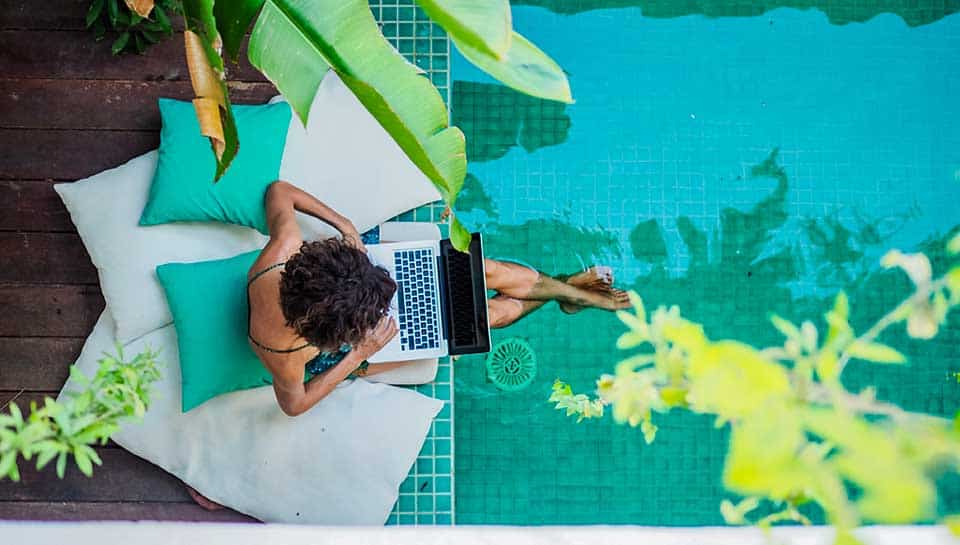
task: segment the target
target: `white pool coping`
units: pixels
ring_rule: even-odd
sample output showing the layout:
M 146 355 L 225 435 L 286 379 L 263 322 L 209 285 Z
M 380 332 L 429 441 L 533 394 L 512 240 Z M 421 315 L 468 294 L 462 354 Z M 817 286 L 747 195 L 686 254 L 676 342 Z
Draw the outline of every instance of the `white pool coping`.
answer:
M 467 545 L 815 545 L 832 545 L 834 531 L 828 527 L 787 527 L 774 530 L 771 539 L 758 529 L 722 527 L 678 528 L 628 526 L 586 526 L 500 527 L 488 526 L 368 528 L 166 522 L 28 522 L 0 521 L 0 542 L 12 545 L 102 545 L 106 544 L 141 545 L 178 545 L 185 544 L 220 545 L 310 545 L 318 544 L 411 545 L 447 545 L 453 543 Z M 958 543 L 944 526 L 875 526 L 858 529 L 857 536 L 867 545 L 944 545 Z

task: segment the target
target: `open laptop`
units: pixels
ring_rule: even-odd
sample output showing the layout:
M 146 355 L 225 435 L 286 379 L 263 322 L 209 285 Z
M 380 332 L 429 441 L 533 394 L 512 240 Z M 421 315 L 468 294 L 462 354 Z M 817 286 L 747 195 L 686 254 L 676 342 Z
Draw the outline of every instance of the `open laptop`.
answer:
M 489 352 L 490 348 L 490 331 L 487 313 L 484 262 L 481 235 L 476 233 L 472 235 L 469 254 L 456 251 L 448 239 L 377 244 L 366 246 L 372 262 L 385 268 L 398 285 L 397 291 L 391 303 L 390 315 L 398 321 L 399 333 L 385 347 L 368 360 L 372 363 L 424 359 L 453 355 Z

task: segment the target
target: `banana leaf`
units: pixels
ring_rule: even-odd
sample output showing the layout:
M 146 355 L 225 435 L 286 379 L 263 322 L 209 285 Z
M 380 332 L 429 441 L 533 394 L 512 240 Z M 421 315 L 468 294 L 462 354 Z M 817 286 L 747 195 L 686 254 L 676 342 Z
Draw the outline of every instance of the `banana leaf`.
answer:
M 186 30 L 184 34 L 187 62 L 191 77 L 192 86 L 196 97 L 193 101 L 202 134 L 209 138 L 217 163 L 214 182 L 220 179 L 239 151 L 238 134 L 230 103 L 225 79 L 223 59 L 220 55 L 221 41 L 213 14 L 214 0 L 183 0 L 183 8 Z
M 264 0 L 221 0 L 214 3 L 213 12 L 219 32 L 222 38 L 225 55 L 234 62 L 238 60 L 241 43 L 253 19 L 264 3 Z
M 457 40 L 485 54 L 502 60 L 509 50 L 512 36 L 512 20 L 509 0 L 416 0 L 427 15 L 451 36 L 455 36 Z
M 508 0 L 416 0 L 429 17 L 446 31 L 457 48 L 471 63 L 506 85 L 531 96 L 568 103 L 573 103 L 568 79 L 558 64 L 528 40 L 512 29 L 510 8 Z

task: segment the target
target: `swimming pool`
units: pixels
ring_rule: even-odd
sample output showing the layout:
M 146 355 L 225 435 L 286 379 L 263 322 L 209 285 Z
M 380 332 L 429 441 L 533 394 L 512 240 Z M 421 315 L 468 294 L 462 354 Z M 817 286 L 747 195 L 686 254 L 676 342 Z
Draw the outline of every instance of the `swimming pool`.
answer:
M 551 55 L 568 72 L 576 103 L 569 106 L 532 99 L 501 87 L 454 54 L 450 62 L 453 121 L 468 135 L 469 177 L 458 207 L 467 226 L 484 233 L 488 254 L 520 258 L 551 274 L 571 272 L 599 262 L 615 268 L 619 285 L 636 289 L 649 307 L 674 303 L 715 338 L 735 338 L 761 345 L 780 338 L 766 320 L 770 311 L 792 319 L 819 318 L 841 288 L 851 296 L 854 326 L 868 323 L 901 299 L 909 288 L 899 274 L 880 270 L 876 261 L 887 249 L 926 250 L 942 265 L 944 243 L 960 226 L 960 19 L 958 2 L 821 2 L 827 11 L 776 6 L 809 7 L 813 2 L 711 2 L 536 0 L 537 6 L 514 5 L 514 26 Z M 660 418 L 656 443 L 644 446 L 640 431 L 603 420 L 577 424 L 547 404 L 551 384 L 558 376 L 584 392 L 619 359 L 613 344 L 622 330 L 614 316 L 591 310 L 569 317 L 551 305 L 493 337 L 526 339 L 537 352 L 538 376 L 521 392 L 501 393 L 484 376 L 483 357 L 465 357 L 455 364 L 456 523 L 513 524 L 631 523 L 657 525 L 723 524 L 717 505 L 726 495 L 719 482 L 726 437 L 709 419 L 677 412 Z M 918 343 L 898 333 L 884 337 L 912 360 L 909 367 L 856 366 L 848 381 L 878 386 L 879 395 L 911 409 L 951 415 L 960 407 L 960 320 L 956 315 L 935 342 Z M 957 482 L 944 482 L 945 501 L 960 507 Z

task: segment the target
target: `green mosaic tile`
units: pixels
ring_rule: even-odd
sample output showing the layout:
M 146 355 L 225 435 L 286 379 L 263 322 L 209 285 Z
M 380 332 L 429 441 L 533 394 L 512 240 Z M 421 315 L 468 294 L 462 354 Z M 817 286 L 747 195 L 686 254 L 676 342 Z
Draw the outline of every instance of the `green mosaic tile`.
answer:
M 435 516 L 435 504 L 453 505 L 453 464 L 444 463 L 442 475 L 435 467 L 434 458 L 436 441 L 444 441 L 444 455 L 450 455 L 449 443 L 452 439 L 453 392 L 451 363 L 448 358 L 442 358 L 440 363 L 438 378 L 434 383 L 414 387 L 416 391 L 446 402 L 436 421 L 444 423 L 439 429 L 433 425 L 408 478 L 401 484 L 399 499 L 387 521 L 387 525 L 439 524 L 449 525 L 454 523 L 453 512 L 447 513 L 442 520 Z M 446 101 L 449 93 L 448 49 L 446 36 L 413 4 L 413 0 L 370 0 L 371 9 L 381 26 L 383 33 L 407 59 L 424 69 Z M 444 207 L 440 204 L 433 203 L 399 215 L 393 220 L 402 221 L 437 222 Z M 435 479 L 444 479 L 443 491 L 437 492 L 433 484 Z

